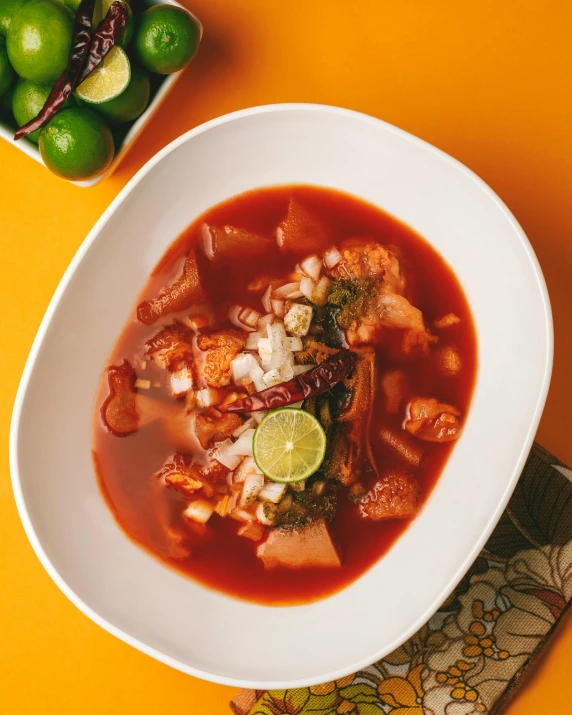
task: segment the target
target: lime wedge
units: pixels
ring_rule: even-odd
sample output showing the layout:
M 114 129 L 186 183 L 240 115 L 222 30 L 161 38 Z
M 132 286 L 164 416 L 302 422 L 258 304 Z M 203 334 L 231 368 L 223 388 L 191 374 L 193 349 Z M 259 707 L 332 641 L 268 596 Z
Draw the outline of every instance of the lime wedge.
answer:
M 259 423 L 253 438 L 253 455 L 257 465 L 267 478 L 273 481 L 283 483 L 294 483 L 306 479 L 318 470 L 324 458 L 326 447 L 326 435 L 318 420 L 304 409 L 283 408 L 271 412 Z
M 82 100 L 91 104 L 100 104 L 111 100 L 123 93 L 129 84 L 131 76 L 131 69 L 128 57 L 122 47 L 114 46 L 103 61 L 77 88 L 75 93 Z

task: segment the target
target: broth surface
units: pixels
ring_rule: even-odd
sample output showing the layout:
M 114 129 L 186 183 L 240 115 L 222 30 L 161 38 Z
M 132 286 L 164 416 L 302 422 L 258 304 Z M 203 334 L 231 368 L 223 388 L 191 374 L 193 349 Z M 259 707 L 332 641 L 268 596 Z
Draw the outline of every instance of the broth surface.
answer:
M 410 519 L 375 522 L 361 518 L 354 503 L 341 496 L 336 516 L 329 526 L 343 563 L 341 569 L 266 570 L 255 554 L 256 542 L 237 537 L 237 521 L 213 515 L 203 535 L 187 530 L 185 545 L 191 553 L 182 559 L 172 535 L 185 529 L 180 517 L 181 496 L 162 487 L 153 474 L 178 447 L 166 437 L 160 421 L 145 426 L 127 437 L 117 438 L 107 430 L 100 417 L 100 406 L 107 393 L 107 380 L 104 375 L 96 402 L 93 436 L 93 455 L 101 491 L 123 530 L 140 545 L 180 571 L 203 584 L 239 598 L 267 604 L 305 603 L 327 596 L 347 586 L 380 559 L 407 527 Z M 217 225 L 229 224 L 271 237 L 285 215 L 290 197 L 295 196 L 332 228 L 336 245 L 350 236 L 368 236 L 385 245 L 397 247 L 407 280 L 407 298 L 422 311 L 427 327 L 445 314 L 456 313 L 461 323 L 439 333 L 439 346 L 454 345 L 462 361 L 462 370 L 455 376 L 442 376 L 429 357 L 403 357 L 385 345 L 375 348 L 379 373 L 397 367 L 407 372 L 410 396 L 431 396 L 456 406 L 466 418 L 475 381 L 477 353 L 475 333 L 470 310 L 458 280 L 440 255 L 413 230 L 376 207 L 339 192 L 322 188 L 296 186 L 259 189 L 234 198 L 205 212 L 171 246 L 154 271 L 137 301 L 153 297 L 180 274 L 186 252 L 200 240 L 200 227 L 204 221 Z M 217 325 L 227 325 L 225 305 L 238 303 L 260 309 L 260 298 L 247 292 L 248 281 L 263 273 L 282 275 L 293 269 L 299 259 L 281 254 L 277 246 L 274 252 L 260 260 L 233 261 L 231 265 L 216 267 L 197 251 L 201 282 L 217 315 Z M 145 341 L 156 333 L 161 324 L 172 323 L 173 315 L 150 326 L 139 323 L 133 311 L 109 359 L 110 366 L 126 359 L 135 364 L 143 357 Z M 424 456 L 415 474 L 419 481 L 423 502 L 430 495 L 455 443 L 442 444 L 423 442 Z M 378 389 L 372 423 L 372 447 L 383 470 L 404 467 L 402 460 L 374 437 L 383 426 L 401 430 L 402 415 L 387 415 Z M 177 401 L 152 388 L 150 392 L 165 405 L 165 413 Z M 152 366 L 146 370 L 153 378 L 153 370 L 160 371 Z

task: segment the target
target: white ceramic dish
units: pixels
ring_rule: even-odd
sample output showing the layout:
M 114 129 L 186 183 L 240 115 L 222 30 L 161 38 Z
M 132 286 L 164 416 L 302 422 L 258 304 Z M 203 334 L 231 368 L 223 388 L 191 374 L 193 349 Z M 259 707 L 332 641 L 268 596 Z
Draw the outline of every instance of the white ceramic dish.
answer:
M 90 180 L 79 182 L 71 182 L 78 186 L 85 187 L 90 187 L 97 184 L 112 173 L 117 167 L 130 147 L 153 116 L 184 70 L 165 76 L 152 98 L 145 112 L 134 122 L 120 145 L 116 149 L 116 153 L 110 166 L 104 173 Z M 15 141 L 13 137 L 15 130 L 14 126 L 4 121 L 0 121 L 0 136 L 14 146 L 45 167 L 37 145 L 26 139 Z M 189 11 L 175 0 L 144 0 L 146 7 L 161 4 L 169 4 Z M 195 21 L 199 26 L 201 39 L 203 30 L 200 21 L 193 15 Z
M 11 465 L 16 499 L 25 529 L 40 560 L 59 587 L 85 614 L 113 634 L 150 655 L 189 674 L 230 685 L 282 688 L 313 684 L 347 675 L 390 652 L 418 629 L 448 595 L 481 549 L 507 502 L 531 445 L 546 397 L 552 362 L 552 331 L 549 301 L 541 272 L 526 237 L 509 211 L 488 187 L 460 163 L 413 136 L 373 118 L 342 109 L 313 105 L 277 105 L 246 110 L 217 119 L 189 132 L 159 153 L 133 178 L 96 224 L 73 260 L 53 298 L 32 349 L 16 401 L 11 434 Z M 464 432 L 424 510 L 386 556 L 350 587 L 327 599 L 304 607 L 274 608 L 253 605 L 213 592 L 174 572 L 126 538 L 99 494 L 91 463 L 90 440 L 93 400 L 102 368 L 140 289 L 168 245 L 202 211 L 226 198 L 254 187 L 290 183 L 325 185 L 355 194 L 388 210 L 422 234 L 443 254 L 461 280 L 473 311 L 478 335 L 479 367 L 473 402 Z

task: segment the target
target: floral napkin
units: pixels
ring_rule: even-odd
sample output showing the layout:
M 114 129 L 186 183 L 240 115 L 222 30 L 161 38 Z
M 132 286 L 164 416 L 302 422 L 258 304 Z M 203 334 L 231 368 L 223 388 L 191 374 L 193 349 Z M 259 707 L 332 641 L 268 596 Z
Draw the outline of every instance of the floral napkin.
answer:
M 454 592 L 431 619 L 406 643 L 379 662 L 351 676 L 313 687 L 282 691 L 242 691 L 230 705 L 236 715 L 415 715 L 498 715 L 507 704 L 527 669 L 538 655 L 572 600 L 572 472 L 539 446 L 534 445 L 511 501 L 486 546 Z

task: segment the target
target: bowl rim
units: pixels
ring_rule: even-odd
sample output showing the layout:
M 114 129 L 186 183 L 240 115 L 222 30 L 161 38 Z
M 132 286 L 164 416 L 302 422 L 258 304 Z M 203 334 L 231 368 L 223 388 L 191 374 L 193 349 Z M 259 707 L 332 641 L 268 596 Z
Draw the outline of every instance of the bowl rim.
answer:
M 331 105 L 311 103 L 277 103 L 250 107 L 214 118 L 184 133 L 154 155 L 129 181 L 104 211 L 79 247 L 62 277 L 46 310 L 35 337 L 21 377 L 14 404 L 10 429 L 9 458 L 12 487 L 19 515 L 26 534 L 38 559 L 57 586 L 77 608 L 100 627 L 134 648 L 175 669 L 201 679 L 232 687 L 263 689 L 277 689 L 306 687 L 338 679 L 354 673 L 381 659 L 405 642 L 426 622 L 453 590 L 481 551 L 501 516 L 513 492 L 529 453 L 545 404 L 551 378 L 554 350 L 553 320 L 547 286 L 537 257 L 528 239 L 513 214 L 493 190 L 477 175 L 458 160 L 422 139 L 383 120 L 361 112 Z M 353 664 L 319 676 L 285 681 L 255 681 L 212 673 L 189 665 L 154 648 L 127 633 L 101 616 L 81 599 L 66 582 L 49 559 L 33 527 L 24 498 L 19 472 L 18 453 L 19 426 L 24 399 L 39 351 L 53 316 L 77 268 L 105 225 L 122 202 L 145 177 L 167 156 L 192 139 L 219 126 L 250 117 L 278 112 L 293 112 L 297 111 L 318 112 L 343 116 L 383 126 L 385 130 L 431 152 L 437 157 L 448 162 L 477 184 L 504 214 L 514 230 L 527 257 L 537 281 L 543 307 L 546 345 L 546 359 L 538 399 L 516 463 L 506 486 L 506 490 L 495 511 L 491 513 L 480 537 L 467 554 L 455 574 L 444 586 L 440 595 L 400 637 L 398 642 L 387 644 Z

